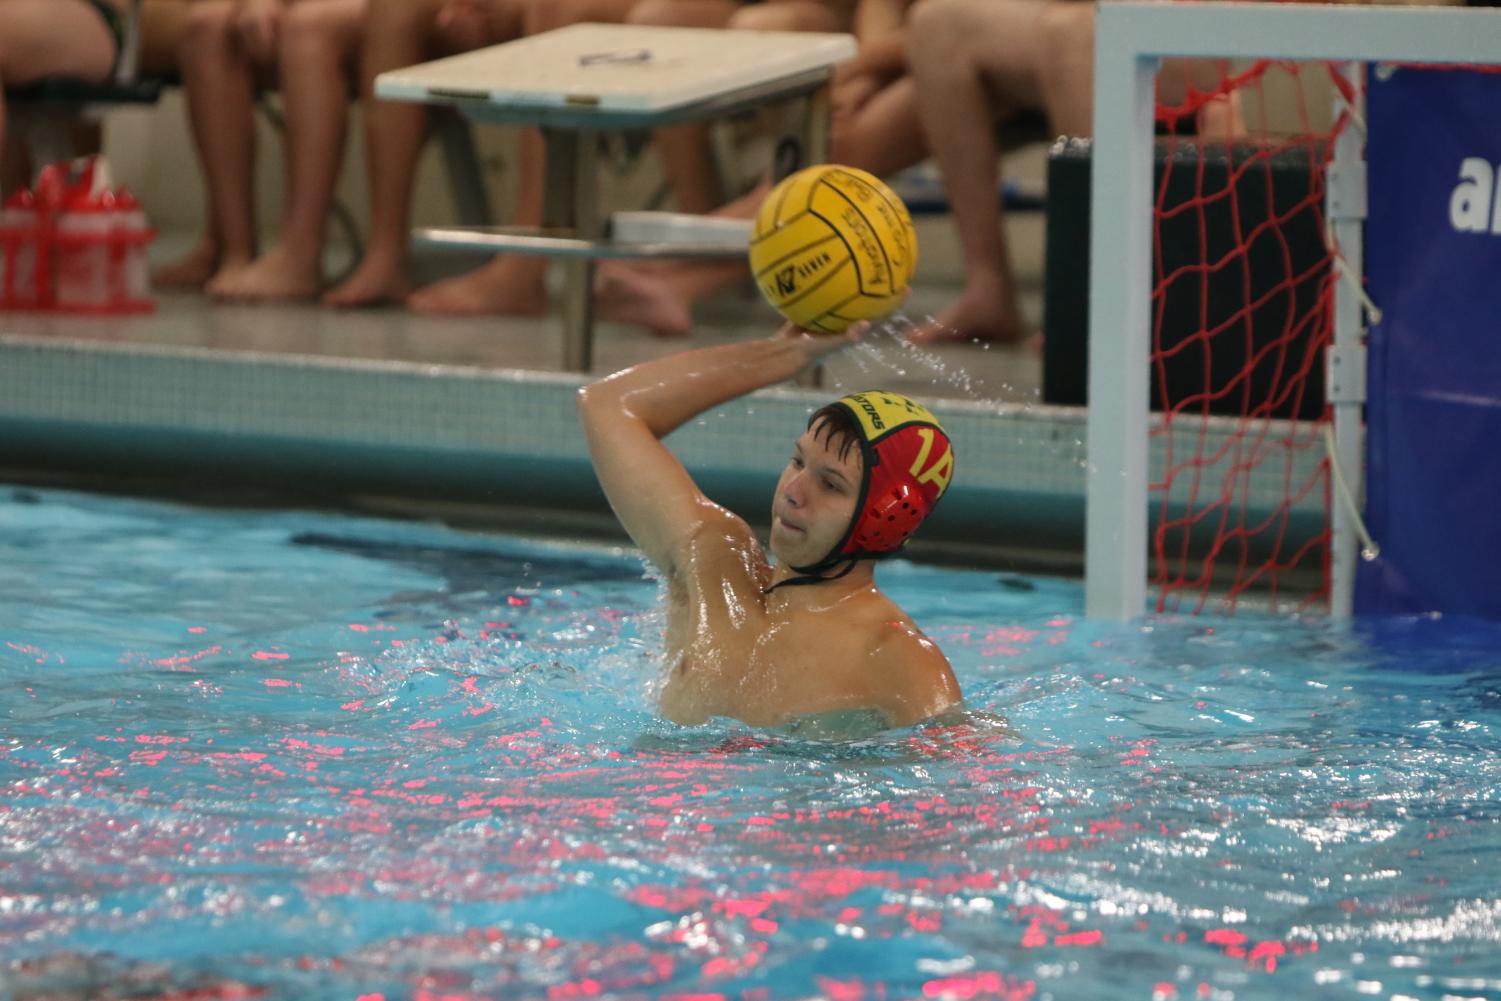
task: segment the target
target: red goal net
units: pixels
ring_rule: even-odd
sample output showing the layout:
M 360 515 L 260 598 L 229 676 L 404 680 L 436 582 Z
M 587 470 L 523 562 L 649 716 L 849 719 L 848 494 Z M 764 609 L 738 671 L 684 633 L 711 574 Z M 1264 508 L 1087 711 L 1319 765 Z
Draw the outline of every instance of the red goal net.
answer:
M 1332 340 L 1334 290 L 1340 279 L 1337 248 L 1326 218 L 1326 185 L 1336 134 L 1359 124 L 1334 107 L 1351 107 L 1351 88 L 1326 64 L 1261 61 L 1251 65 L 1166 64 L 1159 79 L 1153 216 L 1152 445 L 1150 567 L 1157 611 L 1233 608 L 1249 598 L 1279 610 L 1321 607 L 1329 596 L 1331 487 L 1326 452 L 1325 354 Z

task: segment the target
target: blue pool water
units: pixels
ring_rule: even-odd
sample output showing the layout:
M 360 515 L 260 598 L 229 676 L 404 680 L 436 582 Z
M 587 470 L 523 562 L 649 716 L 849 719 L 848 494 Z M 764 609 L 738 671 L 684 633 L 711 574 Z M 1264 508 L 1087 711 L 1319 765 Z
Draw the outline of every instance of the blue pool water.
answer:
M 331 514 L 217 509 L 0 486 L 0 998 L 716 998 L 757 1000 L 811 998 L 1464 998 L 1501 996 L 1501 760 L 1501 627 L 1429 618 L 1344 629 L 1314 620 L 1189 619 L 1122 626 L 1084 622 L 1077 583 L 893 564 L 882 582 L 949 653 L 975 715 L 969 720 L 842 743 L 802 740 L 725 721 L 685 730 L 653 715 L 658 588 L 629 553 L 574 544 L 542 544 L 424 524 Z M 993 725 L 984 713 L 1007 716 L 1019 737 Z

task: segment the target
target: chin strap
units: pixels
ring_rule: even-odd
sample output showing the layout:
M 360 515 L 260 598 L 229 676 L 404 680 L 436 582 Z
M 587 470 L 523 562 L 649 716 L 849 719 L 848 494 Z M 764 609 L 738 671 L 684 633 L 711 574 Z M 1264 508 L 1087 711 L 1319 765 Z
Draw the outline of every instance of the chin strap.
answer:
M 792 567 L 803 575 L 789 578 L 762 590 L 762 594 L 767 595 L 781 587 L 817 584 L 837 580 L 849 574 L 859 562 L 859 557 L 849 559 L 843 570 L 830 576 L 816 576 L 819 571 L 832 568 L 837 563 L 825 563 L 806 568 Z

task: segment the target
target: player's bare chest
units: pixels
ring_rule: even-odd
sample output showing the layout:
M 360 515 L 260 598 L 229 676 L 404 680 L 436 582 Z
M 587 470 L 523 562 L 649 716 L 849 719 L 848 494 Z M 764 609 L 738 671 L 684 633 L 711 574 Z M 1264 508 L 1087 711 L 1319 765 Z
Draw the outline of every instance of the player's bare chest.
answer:
M 863 688 L 859 666 L 869 642 L 858 622 L 816 615 L 782 618 L 768 614 L 746 646 L 744 692 L 752 699 L 774 696 L 778 702 L 803 712 L 812 711 L 824 702 L 841 702 L 855 690 Z

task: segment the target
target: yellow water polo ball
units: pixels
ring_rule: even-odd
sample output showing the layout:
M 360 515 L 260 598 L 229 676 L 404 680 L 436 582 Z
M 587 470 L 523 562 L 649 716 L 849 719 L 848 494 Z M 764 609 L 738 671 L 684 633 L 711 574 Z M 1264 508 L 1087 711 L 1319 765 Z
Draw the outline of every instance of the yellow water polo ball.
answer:
M 749 248 L 749 261 L 755 280 L 764 297 L 791 322 L 814 333 L 839 333 L 856 321 L 882 316 L 899 306 L 913 275 L 917 252 L 915 231 L 906 205 L 884 182 L 867 172 L 846 166 L 826 164 L 805 168 L 785 178 L 770 191 L 758 210 Z

